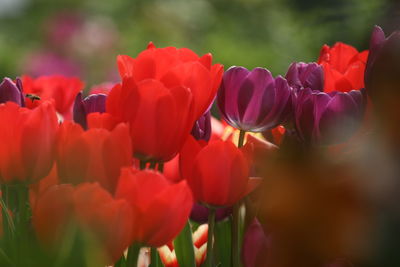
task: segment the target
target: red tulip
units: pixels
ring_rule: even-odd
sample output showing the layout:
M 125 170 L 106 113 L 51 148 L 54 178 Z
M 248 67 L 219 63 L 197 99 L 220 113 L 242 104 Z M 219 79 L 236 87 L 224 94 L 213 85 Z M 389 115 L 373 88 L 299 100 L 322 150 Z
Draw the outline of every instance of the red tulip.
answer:
M 137 83 L 131 78 L 125 78 L 122 83 L 113 88 L 108 97 L 107 102 L 107 112 L 120 119 L 129 123 L 131 136 L 136 155 L 140 158 L 146 160 L 168 161 L 174 157 L 180 149 L 191 130 L 195 121 L 193 110 L 192 97 L 191 93 L 187 88 L 180 86 L 168 89 L 160 81 L 148 79 Z
M 61 125 L 58 138 L 57 164 L 58 174 L 61 182 L 74 184 L 97 181 L 112 194 L 115 190 L 121 167 L 126 166 L 131 166 L 132 162 L 132 153 L 128 127 L 124 124 L 118 124 L 111 132 L 105 129 L 95 128 L 84 131 L 81 126 L 70 121 L 66 121 Z
M 180 164 L 182 177 L 186 180 L 191 188 L 196 201 L 215 206 L 232 206 L 252 190 L 258 184 L 258 179 L 249 179 L 249 168 L 248 163 L 243 153 L 230 141 L 214 141 L 203 147 L 192 137 L 189 137 L 186 142 L 180 154 Z
M 193 203 L 192 194 L 185 180 L 173 185 L 161 174 L 152 170 L 138 171 L 132 168 L 122 168 L 121 174 L 116 192 L 116 198 L 126 199 L 132 207 L 133 215 L 135 219 L 132 225 L 132 241 L 154 247 L 158 247 L 166 244 L 179 234 L 187 222 Z
M 0 127 L 0 178 L 3 183 L 24 182 L 34 182 L 46 176 L 50 171 L 53 164 L 55 153 L 56 132 L 58 127 L 57 118 L 54 108 L 50 103 L 45 102 L 38 107 L 32 110 L 20 107 L 11 101 L 0 105 L 0 123 L 3 127 Z
M 65 118 L 68 119 L 72 118 L 72 107 L 74 100 L 76 96 L 84 87 L 84 83 L 77 78 L 70 78 L 58 75 L 52 76 L 42 76 L 35 79 L 28 76 L 23 76 L 22 81 L 25 94 L 32 94 L 41 98 L 38 100 L 26 99 L 26 106 L 30 108 L 37 106 L 41 101 L 46 100 L 54 101 L 56 110 L 59 113 Z
M 200 57 L 189 49 L 185 48 L 178 49 L 174 47 L 156 48 L 151 42 L 147 49 L 141 52 L 135 59 L 125 55 L 118 56 L 118 66 L 121 77 L 132 77 L 136 83 L 148 79 L 154 79 L 160 81 L 166 88 L 170 89 L 181 86 L 189 89 L 194 96 L 195 108 L 195 117 L 198 118 L 203 115 L 214 99 L 222 78 L 223 68 L 222 64 L 216 64 L 212 65 L 212 55 L 209 53 Z
M 338 42 L 332 47 L 325 45 L 322 47 L 318 61 L 318 63 L 322 65 L 324 69 L 325 78 L 324 87 L 324 91 L 327 92 L 336 91 L 347 92 L 364 88 L 364 73 L 366 65 L 366 61 L 368 56 L 368 51 L 359 52 L 353 47 L 344 43 Z
M 95 243 L 96 248 L 101 250 L 104 262 L 108 264 L 113 263 L 121 257 L 124 251 L 130 245 L 130 233 L 133 218 L 131 208 L 125 200 L 114 200 L 110 194 L 97 184 L 90 184 L 86 183 L 75 187 L 71 185 L 57 185 L 50 188 L 41 195 L 39 197 L 33 209 L 33 225 L 38 239 L 46 246 L 53 249 L 60 245 L 71 231 L 70 227 L 74 224 L 78 226 L 81 231 L 88 233 Z
M 181 148 L 196 121 L 209 107 L 214 99 L 222 77 L 223 67 L 219 64 L 212 65 L 212 54 L 207 54 L 200 58 L 193 52 L 187 48 L 177 49 L 173 47 L 156 48 L 151 43 L 147 50 L 143 51 L 135 59 L 124 55 L 118 57 L 119 70 L 123 81 L 112 89 L 107 100 L 106 111 L 122 121 L 129 122 L 131 129 L 131 135 L 137 156 L 144 160 L 168 161 L 174 157 Z

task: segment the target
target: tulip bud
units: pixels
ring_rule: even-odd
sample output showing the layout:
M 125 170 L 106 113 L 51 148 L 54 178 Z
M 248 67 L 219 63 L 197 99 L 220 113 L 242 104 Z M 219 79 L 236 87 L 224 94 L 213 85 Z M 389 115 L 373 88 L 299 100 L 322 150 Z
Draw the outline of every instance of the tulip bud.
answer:
M 82 99 L 82 92 L 81 92 L 76 96 L 73 108 L 73 118 L 75 122 L 80 124 L 84 129 L 87 129 L 87 118 L 86 118 L 89 113 L 93 113 L 96 112 L 101 113 L 105 112 L 105 108 L 106 100 L 107 96 L 104 94 L 94 94 L 90 95 L 84 99 Z
M 8 101 L 11 101 L 16 103 L 20 106 L 25 106 L 25 104 L 22 86 L 21 80 L 18 77 L 14 83 L 10 78 L 4 78 L 2 82 L 0 84 L 0 103 L 4 103 Z
M 232 67 L 224 73 L 222 83 L 217 98 L 219 109 L 224 119 L 232 126 L 245 131 L 260 132 L 273 128 L 287 120 L 290 114 L 292 104 L 291 99 L 292 90 L 285 79 L 280 76 L 274 78 L 268 70 L 263 68 L 256 68 L 250 71 L 243 67 Z
M 322 66 L 315 63 L 306 63 L 300 62 L 298 63 L 292 63 L 289 68 L 287 72 L 285 77 L 289 85 L 293 88 L 297 89 L 304 88 L 308 88 L 319 91 L 323 91 L 324 79 L 324 74 Z
M 295 125 L 300 138 L 307 143 L 332 144 L 346 141 L 358 128 L 363 117 L 366 103 L 366 97 L 365 90 L 353 90 L 347 93 L 337 92 L 326 93 L 314 91 L 308 89 L 304 89 L 299 92 L 295 105 Z
M 194 138 L 198 140 L 202 140 L 209 141 L 209 140 L 211 136 L 211 115 L 210 111 L 208 111 L 202 115 L 195 123 L 192 129 L 191 133 Z

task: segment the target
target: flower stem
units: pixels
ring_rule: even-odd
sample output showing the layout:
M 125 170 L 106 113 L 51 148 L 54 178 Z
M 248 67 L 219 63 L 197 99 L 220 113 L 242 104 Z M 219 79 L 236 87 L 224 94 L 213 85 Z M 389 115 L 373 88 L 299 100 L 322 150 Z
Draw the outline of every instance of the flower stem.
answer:
M 232 262 L 232 266 L 235 267 L 239 267 L 240 265 L 240 242 L 239 238 L 240 226 L 239 219 L 240 221 L 240 211 L 241 201 L 240 201 L 233 206 L 232 217 L 232 245 L 231 250 Z M 243 147 L 244 143 L 245 135 L 246 131 L 240 130 L 238 142 L 238 148 L 239 148 Z
M 150 253 L 151 258 L 149 267 L 157 267 L 161 266 L 161 265 L 158 253 L 157 248 L 151 247 L 151 253 L 150 251 L 151 255 Z
M 216 209 L 214 208 L 209 208 L 208 225 L 208 233 L 207 250 L 205 266 L 208 267 L 212 267 L 213 257 L 213 243 L 214 229 L 215 223 Z
M 129 247 L 128 252 L 126 264 L 126 267 L 135 267 L 137 266 L 138 258 L 141 246 L 137 243 L 134 243 Z

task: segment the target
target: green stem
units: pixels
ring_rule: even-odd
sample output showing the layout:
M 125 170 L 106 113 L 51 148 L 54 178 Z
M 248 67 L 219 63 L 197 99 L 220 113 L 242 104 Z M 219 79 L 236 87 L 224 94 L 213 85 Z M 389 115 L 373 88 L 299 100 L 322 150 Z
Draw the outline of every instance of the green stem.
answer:
M 231 250 L 232 262 L 232 266 L 235 267 L 239 267 L 240 265 L 240 242 L 239 238 L 240 234 L 240 211 L 241 201 L 240 201 L 233 206 L 232 217 L 232 245 Z M 239 148 L 243 147 L 244 143 L 245 135 L 246 131 L 242 130 L 240 130 L 238 142 L 238 148 Z
M 136 243 L 134 243 L 129 247 L 128 252 L 126 264 L 126 267 L 136 267 L 137 265 L 140 249 L 141 248 L 140 244 Z
M 238 148 L 241 148 L 244 144 L 244 140 L 246 131 L 242 130 L 240 130 L 238 142 Z
M 208 225 L 208 233 L 207 250 L 205 266 L 208 267 L 212 267 L 213 261 L 213 243 L 214 229 L 215 223 L 216 209 L 214 208 L 209 208 Z
M 151 258 L 151 259 L 149 267 L 157 267 L 161 266 L 161 263 L 160 262 L 158 253 L 157 248 L 151 247 L 151 253 L 150 251 L 151 255 L 150 254 Z
M 164 163 L 159 163 L 158 166 L 158 171 L 161 173 L 163 173 L 164 169 Z

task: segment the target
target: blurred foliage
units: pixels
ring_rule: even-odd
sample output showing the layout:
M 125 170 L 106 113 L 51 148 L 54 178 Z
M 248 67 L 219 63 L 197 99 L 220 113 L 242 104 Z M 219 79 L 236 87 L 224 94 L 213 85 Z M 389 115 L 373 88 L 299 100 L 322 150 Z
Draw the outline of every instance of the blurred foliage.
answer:
M 61 52 L 55 46 L 49 46 L 46 34 L 52 25 L 51 19 L 62 13 L 75 13 L 88 20 L 105 21 L 115 32 L 117 37 L 112 46 L 100 51 L 87 47 L 87 41 L 82 43 L 80 49 L 86 49 L 90 52 L 82 55 L 73 50 L 66 55 L 83 66 L 84 72 L 80 76 L 90 84 L 100 83 L 111 78 L 106 73 L 111 69 L 115 69 L 115 57 L 119 54 L 126 54 L 134 56 L 152 40 L 159 47 L 170 46 L 189 47 L 199 54 L 210 52 L 214 55 L 215 61 L 223 63 L 226 68 L 233 65 L 240 65 L 250 68 L 261 66 L 268 68 L 276 75 L 284 75 L 291 61 L 315 61 L 319 54 L 319 50 L 324 43 L 331 44 L 337 41 L 343 41 L 363 50 L 367 48 L 371 29 L 374 24 L 378 24 L 385 15 L 390 5 L 389 0 L 199 0 L 117 0 L 109 1 L 87 0 L 0 0 L 0 6 L 9 8 L 0 12 L 0 75 L 14 77 L 26 71 L 24 58 L 38 50 Z M 92 32 L 93 36 L 84 36 L 96 43 L 96 32 Z

